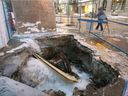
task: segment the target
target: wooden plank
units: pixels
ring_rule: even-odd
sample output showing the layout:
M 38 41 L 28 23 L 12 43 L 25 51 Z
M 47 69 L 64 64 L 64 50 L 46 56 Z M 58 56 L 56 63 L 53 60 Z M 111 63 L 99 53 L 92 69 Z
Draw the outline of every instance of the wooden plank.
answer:
M 43 58 L 39 55 L 36 53 L 32 55 L 34 55 L 34 56 L 42 61 L 54 70 L 62 76 L 68 80 L 75 82 L 78 82 L 78 79 L 76 77 L 66 73 L 54 66 Z

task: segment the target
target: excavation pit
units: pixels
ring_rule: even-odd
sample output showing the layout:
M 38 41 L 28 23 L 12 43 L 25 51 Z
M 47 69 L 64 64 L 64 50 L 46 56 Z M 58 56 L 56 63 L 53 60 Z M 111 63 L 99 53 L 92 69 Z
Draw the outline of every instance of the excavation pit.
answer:
M 92 94 L 96 92 L 98 90 L 106 87 L 107 86 L 112 85 L 121 84 L 119 79 L 118 77 L 119 73 L 116 71 L 109 65 L 105 62 L 101 60 L 96 60 L 93 55 L 93 51 L 87 47 L 82 45 L 82 44 L 75 39 L 73 35 L 55 35 L 57 36 L 45 37 L 41 37 L 36 39 L 36 40 L 39 45 L 41 49 L 40 56 L 47 60 L 48 62 L 52 64 L 56 67 L 69 74 L 75 76 L 78 80 L 79 78 L 79 82 L 75 83 L 68 80 L 64 78 L 59 74 L 49 67 L 48 65 L 36 58 L 28 52 L 29 53 L 26 52 L 28 49 L 24 51 L 17 54 L 11 55 L 11 58 L 15 60 L 19 58 L 18 56 L 20 56 L 25 59 L 20 63 L 22 63 L 18 68 L 13 74 L 8 76 L 9 77 L 34 88 L 40 90 L 49 94 L 49 93 L 53 92 L 53 94 L 59 94 L 54 96 L 79 96 L 77 95 L 84 96 L 93 96 Z M 7 58 L 5 59 L 8 61 L 11 59 Z M 1 75 L 6 76 L 6 73 Z M 2 63 L 5 65 L 4 63 L 8 63 L 6 62 Z M 101 96 L 99 95 L 94 95 L 97 96 Z M 17 65 L 17 60 L 16 63 Z
M 50 38 L 38 38 L 37 41 L 38 41 L 40 46 L 41 46 L 41 52 L 42 50 L 41 56 L 50 62 L 57 67 L 66 72 L 70 74 L 71 72 L 72 74 L 71 66 L 75 66 L 76 69 L 77 67 L 80 72 L 84 72 L 89 75 L 89 77 L 91 81 L 96 88 L 99 88 L 107 86 L 107 85 L 115 83 L 118 79 L 118 77 L 119 73 L 112 68 L 111 67 L 111 66 L 101 60 L 98 60 L 94 59 L 93 55 L 93 51 L 85 46 L 81 45 L 72 35 L 67 35 L 69 36 L 54 36 Z M 64 64 L 62 66 L 61 64 L 59 65 L 58 61 L 63 61 Z M 64 66 L 65 62 L 67 64 L 66 67 Z M 66 68 L 67 66 L 67 70 Z

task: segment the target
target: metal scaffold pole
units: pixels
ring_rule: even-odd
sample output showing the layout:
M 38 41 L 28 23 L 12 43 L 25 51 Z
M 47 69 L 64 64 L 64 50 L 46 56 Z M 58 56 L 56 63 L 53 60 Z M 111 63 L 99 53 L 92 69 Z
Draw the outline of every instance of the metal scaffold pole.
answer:
M 79 3 L 78 1 L 79 5 L 78 3 L 79 7 L 79 18 L 80 20 L 81 18 L 81 9 L 82 3 L 81 2 Z M 79 25 L 78 23 L 79 30 L 79 34 L 81 30 L 80 31 L 81 27 L 81 21 L 79 20 Z
M 70 19 L 69 21 L 70 17 L 70 11 L 69 4 L 69 0 L 68 0 L 67 7 L 67 26 L 71 25 L 70 24 Z
M 91 20 L 93 20 L 93 19 L 94 15 L 93 17 L 94 13 L 94 3 L 95 5 L 94 0 L 92 2 L 92 11 L 91 16 Z M 91 22 L 89 30 L 89 34 L 90 34 L 92 27 L 93 22 Z

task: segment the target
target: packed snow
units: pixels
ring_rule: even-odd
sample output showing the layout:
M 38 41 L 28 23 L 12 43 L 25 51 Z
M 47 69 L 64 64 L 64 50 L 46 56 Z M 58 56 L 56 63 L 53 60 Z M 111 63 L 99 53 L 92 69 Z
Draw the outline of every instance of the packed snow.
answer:
M 33 49 L 35 49 L 33 50 L 37 52 L 41 52 L 41 51 L 40 47 L 35 40 L 28 38 L 26 38 L 19 40 L 24 43 L 19 46 L 8 51 L 5 53 L 13 53 L 18 50 L 24 48 L 29 48 L 29 47 Z
M 42 92 L 28 86 L 19 82 L 13 80 L 6 77 L 1 76 L 0 79 L 0 96 L 48 96 L 46 94 L 42 93 Z

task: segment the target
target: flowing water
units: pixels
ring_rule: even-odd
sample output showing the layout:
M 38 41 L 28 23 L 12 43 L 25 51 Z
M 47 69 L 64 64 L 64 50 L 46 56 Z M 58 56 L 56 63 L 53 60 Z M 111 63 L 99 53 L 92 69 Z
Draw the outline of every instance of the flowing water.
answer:
M 56 91 L 60 90 L 64 92 L 66 95 L 67 96 L 72 96 L 73 92 L 73 89 L 76 87 L 81 90 L 87 89 L 86 88 L 86 87 L 89 83 L 89 75 L 84 72 L 81 72 L 76 68 L 72 66 L 72 71 L 79 75 L 80 79 L 79 82 L 75 83 L 69 81 L 65 79 L 57 73 L 52 69 L 45 64 L 43 63 L 39 60 L 34 58 L 30 58 L 27 63 L 27 65 L 24 69 L 23 67 L 23 74 L 22 79 L 27 82 L 30 80 L 36 81 L 40 82 L 35 88 L 42 91 L 44 90 L 48 90 L 52 89 Z

